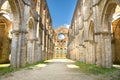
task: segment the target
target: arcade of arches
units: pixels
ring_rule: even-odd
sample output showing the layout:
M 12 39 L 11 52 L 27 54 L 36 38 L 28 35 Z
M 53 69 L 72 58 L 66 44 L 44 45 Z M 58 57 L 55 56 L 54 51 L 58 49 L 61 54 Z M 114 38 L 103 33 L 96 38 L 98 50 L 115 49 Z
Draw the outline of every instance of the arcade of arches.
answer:
M 56 30 L 53 29 L 52 25 L 52 21 L 46 0 L 0 0 L 0 63 L 5 63 L 10 62 L 11 66 L 14 67 L 22 67 L 26 65 L 27 63 L 32 64 L 39 61 L 54 58 L 65 58 L 65 57 L 87 63 L 91 64 L 95 64 L 101 67 L 110 68 L 112 67 L 112 64 L 120 64 L 120 10 L 120 0 L 78 0 L 77 3 L 72 20 L 70 28 L 68 29 L 61 27 Z

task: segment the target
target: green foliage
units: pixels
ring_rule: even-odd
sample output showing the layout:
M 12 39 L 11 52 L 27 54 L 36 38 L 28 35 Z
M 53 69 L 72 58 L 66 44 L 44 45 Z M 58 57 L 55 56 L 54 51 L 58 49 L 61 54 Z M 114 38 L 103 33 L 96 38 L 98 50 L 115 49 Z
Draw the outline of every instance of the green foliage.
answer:
M 99 74 L 112 73 L 119 70 L 120 69 L 112 68 L 108 69 L 110 68 L 104 68 L 98 67 L 94 64 L 88 64 L 81 62 L 77 61 L 76 63 L 75 61 L 75 65 L 79 66 L 80 67 L 80 71 L 85 72 L 83 73 L 94 74 L 98 75 Z

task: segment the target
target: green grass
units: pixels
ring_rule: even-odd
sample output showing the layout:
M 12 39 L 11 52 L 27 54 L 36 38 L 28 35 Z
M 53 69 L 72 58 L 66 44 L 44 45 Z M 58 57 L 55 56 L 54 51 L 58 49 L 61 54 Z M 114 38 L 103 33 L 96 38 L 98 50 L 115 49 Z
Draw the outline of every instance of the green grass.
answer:
M 107 69 L 109 68 L 102 68 L 98 67 L 94 64 L 88 64 L 81 62 L 77 61 L 76 63 L 75 61 L 75 65 L 79 66 L 80 67 L 80 71 L 81 71 L 88 74 L 94 74 L 98 75 L 99 74 L 112 73 L 119 70 L 120 69 L 113 68 Z
M 25 67 L 23 68 L 25 68 L 37 65 L 38 64 L 47 64 L 49 62 L 41 61 L 40 62 L 32 63 L 34 64 L 29 64 L 27 63 Z
M 38 64 L 45 64 L 49 62 L 39 61 L 41 62 L 39 62 L 32 64 L 26 64 L 26 66 L 22 68 L 13 68 L 9 66 L 4 67 L 0 67 L 0 75 L 1 75 L 12 72 L 17 71 L 24 68 L 28 68 L 32 66 L 34 66 Z
M 10 73 L 11 72 L 19 70 L 16 68 L 12 68 L 9 66 L 5 67 L 0 67 L 0 75 L 2 75 L 6 73 Z

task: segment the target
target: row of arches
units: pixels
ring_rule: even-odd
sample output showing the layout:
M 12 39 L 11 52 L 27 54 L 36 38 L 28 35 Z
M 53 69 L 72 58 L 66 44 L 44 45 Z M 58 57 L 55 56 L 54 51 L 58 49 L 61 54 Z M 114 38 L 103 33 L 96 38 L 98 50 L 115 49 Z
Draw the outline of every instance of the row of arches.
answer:
M 76 10 L 75 10 L 72 22 L 73 25 L 77 20 L 79 21 L 75 24 L 79 26 L 75 26 L 71 25 L 71 27 L 69 31 L 69 39 L 68 50 L 70 54 L 69 53 L 69 58 L 75 59 L 81 61 L 92 64 L 96 64 L 101 67 L 110 68 L 112 67 L 112 64 L 120 64 L 120 51 L 119 53 L 120 45 L 119 41 L 120 43 L 119 36 L 120 38 L 119 32 L 120 34 L 120 27 L 119 29 L 120 21 L 119 23 L 120 17 L 119 18 L 120 10 L 119 1 L 115 0 L 106 0 L 94 1 L 94 0 L 90 2 L 87 2 L 83 0 L 77 2 Z M 76 28 L 78 28 L 79 34 L 74 34 L 77 33 L 73 30 Z M 79 39 L 76 40 L 76 37 L 74 37 L 72 40 L 72 35 L 74 36 L 79 36 Z M 73 46 L 73 44 L 75 48 L 77 46 L 79 47 L 74 49 L 70 47 Z M 77 42 L 79 43 L 79 45 L 75 45 L 76 43 Z M 76 55 L 80 55 L 79 56 L 77 59 Z M 78 50 L 77 52 L 75 51 Z
M 53 51 L 52 53 L 52 51 L 53 47 L 45 47 L 45 43 L 41 43 L 44 42 L 46 42 L 46 44 L 50 45 L 48 46 L 53 45 L 52 35 L 53 36 L 52 22 L 51 19 L 47 5 L 46 0 L 37 0 L 33 1 L 29 0 L 0 0 L 0 63 L 6 63 L 10 62 L 11 67 L 22 67 L 26 65 L 27 63 L 32 64 L 36 62 L 50 58 L 52 58 Z M 50 57 L 46 56 L 47 54 L 51 56 Z M 46 48 L 50 51 L 48 51 L 45 49 Z M 46 41 L 49 40 L 49 43 Z M 48 32 L 47 34 L 45 33 Z M 47 36 L 47 40 L 46 38 Z

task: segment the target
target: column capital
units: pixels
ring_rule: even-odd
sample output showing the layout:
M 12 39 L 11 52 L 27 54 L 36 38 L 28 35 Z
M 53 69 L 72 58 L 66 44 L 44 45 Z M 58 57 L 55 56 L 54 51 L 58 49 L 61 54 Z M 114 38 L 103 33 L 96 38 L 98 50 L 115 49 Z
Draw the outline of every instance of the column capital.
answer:
M 25 34 L 29 32 L 26 30 L 12 30 L 11 32 L 12 34 L 14 33 L 18 34 L 21 33 L 25 33 Z
M 113 34 L 107 31 L 102 31 L 104 32 L 97 32 L 93 34 L 98 35 L 102 35 L 100 34 L 105 35 L 109 35 Z

